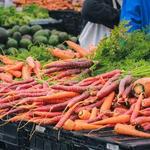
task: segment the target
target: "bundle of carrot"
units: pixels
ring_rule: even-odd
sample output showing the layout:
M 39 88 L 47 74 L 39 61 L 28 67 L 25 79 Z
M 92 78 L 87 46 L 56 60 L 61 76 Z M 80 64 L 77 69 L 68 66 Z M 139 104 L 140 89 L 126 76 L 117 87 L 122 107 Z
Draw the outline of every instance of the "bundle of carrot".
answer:
M 135 128 L 137 125 L 143 128 L 145 131 L 150 130 L 150 116 L 149 118 L 150 110 L 150 78 L 142 78 L 135 81 L 131 75 L 124 76 L 121 70 L 113 70 L 113 71 L 101 74 L 94 77 L 89 77 L 77 82 L 73 82 L 71 81 L 67 83 L 63 82 L 61 84 L 49 85 L 49 80 L 41 83 L 38 83 L 39 79 L 33 78 L 28 78 L 22 81 L 12 81 L 12 83 L 0 82 L 0 118 L 8 122 L 18 122 L 25 121 L 28 123 L 33 123 L 43 125 L 54 125 L 55 129 L 63 128 L 67 130 L 73 130 L 77 131 L 82 130 L 99 130 L 108 127 L 114 127 L 116 133 L 128 135 L 149 138 L 150 134 L 140 131 Z M 52 73 L 59 73 L 53 79 L 58 80 L 60 76 L 65 78 L 65 74 L 69 75 L 76 71 L 77 73 L 87 69 L 94 63 L 92 61 L 85 59 L 78 60 L 70 60 L 62 61 L 62 60 L 50 63 L 44 66 L 44 73 L 52 76 Z M 29 57 L 26 61 L 28 66 L 34 68 L 34 64 Z M 9 114 L 9 119 L 6 118 Z M 65 70 L 65 72 L 60 72 Z
M 35 61 L 32 57 L 28 57 L 23 63 L 23 61 L 19 61 L 13 60 L 6 56 L 0 55 L 0 61 L 4 64 L 0 66 L 0 80 L 2 80 L 2 81 L 10 83 L 13 82 L 13 79 L 16 78 L 28 79 L 31 78 L 31 75 L 34 75 L 38 77 L 39 79 L 40 77 L 40 75 L 41 65 L 39 61 Z
M 63 60 L 68 59 L 78 58 L 82 58 L 87 56 L 95 51 L 96 48 L 91 46 L 89 50 L 87 49 L 82 48 L 80 45 L 71 41 L 66 41 L 66 43 L 70 49 L 66 50 L 62 50 L 58 48 L 52 49 L 50 47 L 49 51 L 52 53 L 50 54 L 58 58 Z
M 43 70 L 42 70 L 44 75 L 49 76 L 49 81 L 52 81 L 63 82 L 63 83 L 68 80 L 75 80 L 80 78 L 84 75 L 88 75 L 90 73 L 90 69 L 89 68 L 94 64 L 91 60 L 85 59 L 69 59 L 65 60 L 60 60 L 53 62 L 49 63 L 45 65 Z

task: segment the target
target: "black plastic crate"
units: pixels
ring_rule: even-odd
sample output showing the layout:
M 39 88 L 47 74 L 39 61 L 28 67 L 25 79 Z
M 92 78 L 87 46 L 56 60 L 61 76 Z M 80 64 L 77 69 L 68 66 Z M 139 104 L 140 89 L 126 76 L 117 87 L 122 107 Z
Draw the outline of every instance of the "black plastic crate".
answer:
M 88 148 L 83 145 L 81 145 L 82 143 L 77 144 L 73 141 L 65 140 L 62 138 L 63 136 L 61 131 L 55 130 L 51 127 L 46 128 L 44 127 L 36 126 L 38 127 L 30 142 L 30 150 L 89 150 Z M 72 133 L 70 132 L 68 132 L 68 138 L 71 138 Z M 66 130 L 65 132 L 67 132 Z
M 61 25 L 61 29 L 59 29 L 68 33 L 76 36 L 80 34 L 83 27 L 83 22 L 81 17 L 81 13 L 79 12 L 74 11 L 70 10 L 59 10 L 57 11 L 49 11 L 49 16 L 53 18 L 58 20 L 61 19 L 62 21 Z
M 29 139 L 28 132 L 24 129 L 22 129 L 18 131 L 17 132 L 18 124 L 14 123 L 9 123 L 0 127 L 0 142 L 4 144 L 0 144 L 1 145 L 0 147 L 1 149 L 1 146 L 6 148 L 4 149 L 12 150 L 16 149 L 17 150 L 24 150 L 28 149 L 25 147 L 29 147 Z M 3 123 L 2 121 L 1 124 Z
M 54 137 L 61 143 L 71 145 L 72 149 L 68 149 L 71 150 L 113 150 L 150 150 L 150 139 L 146 139 L 142 138 L 127 136 L 115 134 L 113 130 L 109 128 L 110 129 L 105 129 L 100 131 L 90 132 L 74 132 L 62 130 L 60 131 L 54 130 L 51 128 L 50 128 L 45 131 L 47 131 L 47 135 L 50 136 L 52 135 Z M 67 148 L 66 150 L 68 150 Z

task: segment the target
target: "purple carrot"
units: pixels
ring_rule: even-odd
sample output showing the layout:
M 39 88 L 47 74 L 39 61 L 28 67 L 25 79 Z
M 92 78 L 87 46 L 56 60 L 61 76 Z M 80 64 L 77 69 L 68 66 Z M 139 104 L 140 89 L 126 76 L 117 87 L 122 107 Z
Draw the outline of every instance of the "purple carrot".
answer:
M 58 63 L 49 65 L 48 68 L 54 68 L 52 67 L 57 68 L 55 67 L 62 68 L 88 68 L 92 66 L 93 64 L 94 63 L 90 60 L 86 60 L 80 61 L 74 60 L 76 61 L 64 62 Z
M 47 83 L 46 80 L 43 84 L 43 89 L 48 89 L 49 87 L 48 81 Z
M 109 85 L 113 82 L 119 79 L 120 75 L 118 72 L 117 74 L 116 74 L 109 79 L 104 85 L 103 88 L 107 87 Z
M 148 123 L 142 126 L 144 130 L 145 131 L 146 131 L 150 130 L 150 123 Z
M 98 101 L 92 104 L 85 106 L 81 107 L 77 107 L 75 110 L 76 113 L 78 113 L 83 110 L 90 110 L 88 111 L 93 110 L 91 109 L 95 107 L 99 108 L 102 104 L 104 100 L 99 100 L 101 101 Z
M 132 104 L 130 108 L 127 112 L 124 113 L 127 115 L 131 115 L 134 109 L 135 105 L 136 104 Z
M 51 112 L 55 111 L 54 112 L 56 111 L 60 111 L 64 110 L 67 105 L 68 104 L 70 100 L 64 102 L 63 103 L 55 104 L 48 105 L 39 107 L 34 110 L 37 111 L 51 111 L 49 112 L 53 111 Z
M 46 69 L 44 70 L 44 74 L 48 74 L 60 71 L 64 70 L 64 68 L 49 68 L 51 69 Z
M 82 94 L 71 99 L 67 106 L 67 107 L 71 107 L 78 102 L 82 101 L 86 99 L 90 96 L 90 93 L 89 92 L 86 92 L 82 93 Z
M 18 103 L 18 100 L 14 101 L 8 103 L 4 103 L 0 105 L 0 109 L 10 108 Z
M 116 90 L 118 86 L 119 83 L 118 82 L 114 82 L 112 83 L 99 91 L 97 94 L 97 96 L 100 100 L 101 99 L 108 95 L 112 92 Z
M 95 118 L 87 121 L 87 123 L 91 123 L 101 120 L 104 114 L 100 114 Z
M 20 98 L 33 97 L 46 96 L 48 92 L 44 92 L 40 93 L 21 93 L 16 96 L 19 96 Z
M 93 80 L 90 80 L 86 82 L 81 82 L 83 81 L 79 82 L 79 84 L 77 85 L 82 86 L 87 86 L 92 84 L 93 82 Z
M 64 72 L 61 73 L 54 78 L 56 79 L 60 79 L 64 77 L 72 75 L 81 73 L 81 69 L 71 69 L 69 70 L 68 70 Z
M 7 86 L 0 90 L 0 92 L 2 92 L 6 90 L 7 89 L 14 88 L 15 86 L 15 88 L 19 85 L 29 83 L 34 81 L 35 80 L 31 78 L 31 79 L 26 80 L 22 81 L 16 81 L 13 83 Z
M 122 96 L 124 99 L 128 98 L 130 93 L 131 93 L 132 89 L 132 84 L 127 87 L 126 88 L 123 93 Z
M 78 86 L 67 86 L 59 85 L 55 85 L 51 87 L 53 89 L 67 91 L 76 92 L 81 93 L 85 91 L 86 89 L 86 88 Z
M 33 81 L 33 82 L 22 85 L 17 87 L 16 89 L 17 91 L 20 90 L 29 88 L 34 86 L 38 84 L 37 81 Z
M 20 90 L 12 92 L 10 91 L 11 92 L 7 94 L 15 94 L 28 93 L 41 93 L 47 91 L 47 92 L 51 89 L 23 89 L 21 90 Z
M 125 86 L 131 83 L 132 81 L 132 77 L 133 76 L 129 75 L 127 76 L 121 80 L 119 86 L 119 90 L 118 97 L 122 97 L 122 95 L 125 90 Z
M 3 103 L 11 102 L 16 100 L 20 98 L 20 97 L 21 96 L 17 95 L 12 96 L 14 95 L 10 96 L 10 95 L 0 100 L 1 105 Z
M 117 74 L 121 74 L 121 70 L 114 70 L 110 72 L 109 72 L 96 76 L 96 77 L 109 78 L 110 78 Z
M 70 81 L 65 83 L 62 85 L 68 86 L 72 86 L 77 84 L 79 82 L 77 81 Z

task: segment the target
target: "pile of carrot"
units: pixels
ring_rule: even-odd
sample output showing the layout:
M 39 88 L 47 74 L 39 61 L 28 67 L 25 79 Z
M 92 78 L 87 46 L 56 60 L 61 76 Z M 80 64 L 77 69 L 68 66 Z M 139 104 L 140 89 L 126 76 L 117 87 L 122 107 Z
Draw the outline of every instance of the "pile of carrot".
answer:
M 16 4 L 26 5 L 27 4 L 36 4 L 49 10 L 71 10 L 80 11 L 83 4 L 83 0 L 14 0 L 13 2 Z
M 91 60 L 85 59 L 68 59 L 66 60 L 59 60 L 54 62 L 48 63 L 45 65 L 42 71 L 43 73 L 43 75 L 45 75 L 49 77 L 49 81 L 56 81 L 61 83 L 62 82 L 64 83 L 66 81 L 75 81 L 80 78 L 81 78 L 81 76 L 90 74 L 90 67 L 94 64 Z M 71 84 L 71 83 L 72 82 L 68 83 Z
M 83 58 L 91 54 L 95 51 L 96 48 L 94 47 L 88 48 L 90 49 L 85 49 L 83 48 L 78 44 L 74 42 L 70 41 L 66 41 L 67 46 L 68 44 L 69 49 L 65 50 L 59 49 L 60 48 L 51 49 L 50 47 L 49 51 L 52 53 L 50 54 L 58 58 L 63 60 L 70 59 L 79 58 Z
M 16 78 L 21 78 L 25 80 L 31 78 L 32 75 L 34 75 L 38 77 L 39 79 L 40 77 L 40 75 L 41 65 L 39 61 L 35 60 L 31 57 L 29 57 L 23 62 L 24 61 L 19 61 L 13 60 L 6 56 L 0 55 L 0 60 L 2 64 L 0 67 L 0 80 L 4 81 L 5 82 L 9 83 L 13 82 L 13 79 Z
M 116 133 L 120 134 L 150 138 L 150 133 L 142 132 L 150 130 L 150 78 L 143 78 L 136 81 L 134 79 L 131 75 L 123 76 L 121 70 L 113 70 L 113 71 L 101 74 L 94 77 L 89 77 L 77 82 L 71 82 L 52 85 L 49 85 L 49 80 L 41 82 L 38 82 L 37 78 L 28 78 L 22 81 L 2 82 L 0 84 L 0 118 L 6 122 L 20 122 L 25 121 L 26 123 L 34 123 L 40 125 L 54 125 L 55 130 L 56 129 L 64 128 L 63 129 L 76 131 L 85 130 L 89 131 L 94 130 L 99 130 L 104 128 L 113 127 Z M 51 74 L 55 70 L 60 71 L 65 69 L 69 72 L 73 72 L 77 69 L 84 70 L 93 64 L 90 60 L 83 59 L 79 60 L 70 60 L 53 62 L 44 66 L 44 74 Z M 31 62 L 30 56 L 26 61 L 26 65 L 33 68 L 35 64 Z M 64 72 L 58 74 L 55 80 L 64 73 Z M 143 131 L 136 128 L 137 126 L 144 130 Z
M 64 83 L 71 80 L 74 82 L 80 78 L 84 75 L 88 75 L 90 74 L 90 70 L 89 68 L 94 64 L 92 61 L 85 58 L 75 59 L 70 59 L 54 61 L 50 63 L 46 63 L 43 67 L 39 61 L 33 59 L 31 56 L 25 59 L 27 60 L 23 61 L 19 61 L 11 59 L 7 56 L 0 55 L 0 60 L 2 63 L 0 66 L 0 80 L 4 82 L 9 83 L 13 82 L 14 79 L 21 79 L 26 80 L 31 78 L 32 77 L 36 78 L 40 80 L 45 80 L 45 77 L 48 77 L 48 81 L 55 82 Z M 72 82 L 68 83 L 71 84 L 71 83 Z

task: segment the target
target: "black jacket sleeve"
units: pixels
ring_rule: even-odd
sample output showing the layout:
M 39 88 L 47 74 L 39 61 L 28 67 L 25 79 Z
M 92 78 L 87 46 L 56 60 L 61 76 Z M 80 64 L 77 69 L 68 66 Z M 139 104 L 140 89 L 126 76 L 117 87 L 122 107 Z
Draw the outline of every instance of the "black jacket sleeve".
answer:
M 104 1 L 106 0 L 85 0 L 82 11 L 82 15 L 83 19 L 86 19 L 84 20 L 89 21 L 95 23 L 102 24 L 110 28 L 112 28 L 115 26 L 113 25 L 117 25 L 119 24 L 120 16 L 120 10 L 114 9 L 112 5 L 113 4 L 109 4 Z

